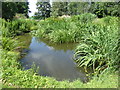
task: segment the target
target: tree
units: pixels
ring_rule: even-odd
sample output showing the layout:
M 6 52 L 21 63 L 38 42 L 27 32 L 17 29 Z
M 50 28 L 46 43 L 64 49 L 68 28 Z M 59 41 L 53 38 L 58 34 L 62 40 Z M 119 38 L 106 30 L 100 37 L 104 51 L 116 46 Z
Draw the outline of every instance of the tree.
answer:
M 12 20 L 16 13 L 20 13 L 24 14 L 28 17 L 27 13 L 28 15 L 28 8 L 29 10 L 28 3 L 29 2 L 2 2 L 2 18 L 5 18 L 7 20 L 8 19 Z
M 70 14 L 68 12 L 68 2 L 53 2 L 52 7 L 52 11 L 51 15 L 54 17 L 65 15 L 66 15 Z
M 95 14 L 100 18 L 110 15 L 111 16 L 120 16 L 119 8 L 120 2 L 92 2 L 90 10 L 90 12 Z
M 50 11 L 51 7 L 51 6 L 49 2 L 37 2 L 36 6 L 37 5 L 38 12 L 35 13 L 35 18 L 40 19 L 44 18 L 43 19 L 50 17 L 50 15 L 51 9 Z
M 89 10 L 89 3 L 87 2 L 53 2 L 52 7 L 52 14 L 51 15 L 55 17 L 65 15 L 78 15 L 82 13 L 88 12 Z
M 89 10 L 89 3 L 87 2 L 70 2 L 68 5 L 69 10 L 68 13 L 69 11 L 69 15 L 77 15 L 88 12 Z
M 93 0 L 89 0 L 89 2 L 53 2 L 52 7 L 52 11 L 51 15 L 56 17 L 58 16 L 67 15 L 65 14 L 70 15 L 78 15 L 84 13 L 91 13 L 95 14 L 100 18 L 101 18 L 108 15 L 113 16 L 120 16 L 119 8 L 120 4 L 120 2 L 90 2 Z
M 23 14 L 24 13 L 27 18 L 28 16 L 29 9 L 28 11 L 29 7 L 28 5 L 30 4 L 27 2 L 18 2 L 16 3 L 17 5 L 17 13 L 22 13 Z
M 15 15 L 16 11 L 17 13 L 17 8 L 15 7 L 17 7 L 15 2 L 2 2 L 2 18 L 8 19 L 12 19 Z
M 0 0 L 0 18 L 2 18 L 2 2 Z

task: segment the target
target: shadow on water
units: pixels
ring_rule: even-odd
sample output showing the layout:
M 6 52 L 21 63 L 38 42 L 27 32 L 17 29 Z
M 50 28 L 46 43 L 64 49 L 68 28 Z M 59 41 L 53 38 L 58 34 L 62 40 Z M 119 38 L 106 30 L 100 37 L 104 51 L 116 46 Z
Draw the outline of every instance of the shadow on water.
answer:
M 30 33 L 27 33 L 16 37 L 16 39 L 21 43 L 19 44 L 20 48 L 19 46 L 17 50 L 21 52 L 24 51 L 24 52 L 29 49 L 29 46 L 31 43 L 32 36 L 30 35 L 28 34 Z M 23 49 L 24 49 L 24 50 L 23 51 Z
M 20 61 L 20 62 L 22 66 L 25 70 L 30 69 L 33 63 L 37 66 L 35 67 L 39 67 L 38 74 L 44 76 L 48 76 L 56 78 L 56 79 L 61 81 L 62 80 L 67 80 L 72 81 L 78 79 L 79 79 L 84 82 L 88 81 L 87 80 L 84 70 L 82 68 L 80 69 L 77 68 L 73 59 L 72 58 L 74 53 L 73 48 L 74 50 L 74 46 L 75 48 L 77 44 L 66 44 L 56 45 L 48 43 L 49 42 L 42 39 L 39 39 L 39 40 L 34 37 L 31 39 L 31 42 L 29 46 L 29 50 L 27 51 L 27 55 L 24 56 Z
M 69 50 L 72 50 L 70 51 L 74 50 L 77 45 L 77 43 L 68 43 L 58 44 L 52 43 L 45 39 L 42 39 L 36 38 L 38 42 L 42 42 L 46 44 L 47 46 L 55 48 L 53 49 L 56 50 L 63 50 L 65 52 Z

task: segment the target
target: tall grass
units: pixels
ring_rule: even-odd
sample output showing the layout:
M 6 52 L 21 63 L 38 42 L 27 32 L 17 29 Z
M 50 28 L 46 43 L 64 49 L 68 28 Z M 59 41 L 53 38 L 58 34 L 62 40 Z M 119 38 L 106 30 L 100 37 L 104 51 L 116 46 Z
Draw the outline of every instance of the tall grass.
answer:
M 20 65 L 17 61 L 19 57 L 19 53 L 10 51 L 8 52 L 7 52 L 3 50 L 1 54 L 0 55 L 2 56 L 1 61 L 2 59 L 2 80 L 3 88 L 10 88 L 8 87 L 15 88 L 117 88 L 118 83 L 118 79 L 116 75 L 110 75 L 109 73 L 101 74 L 99 77 L 99 79 L 97 76 L 93 77 L 93 78 L 90 82 L 84 83 L 82 83 L 79 79 L 72 82 L 66 81 L 68 80 L 64 81 L 58 81 L 53 78 L 49 77 L 39 76 L 36 75 L 36 73 L 33 73 L 32 69 L 27 70 L 23 71 L 20 69 Z
M 36 21 L 32 20 L 29 20 L 25 19 L 27 20 L 22 19 L 18 19 L 11 21 L 5 21 L 4 19 L 0 19 L 0 23 L 2 23 L 1 26 L 0 32 L 4 33 L 2 35 L 9 37 L 11 37 L 22 34 L 26 32 L 28 32 L 37 28 L 34 26 L 36 25 Z
M 95 23 L 91 23 L 91 21 L 95 20 L 95 18 L 89 19 L 91 20 L 85 19 L 85 22 L 83 18 L 83 23 L 81 22 L 82 18 L 86 16 L 86 14 L 82 16 L 73 17 L 69 18 L 49 18 L 44 21 L 40 21 L 38 24 L 39 29 L 36 31 L 31 32 L 37 35 L 36 36 L 49 39 L 51 42 L 60 43 L 76 42 L 80 42 L 80 43 L 76 49 L 75 57 L 77 62 L 79 66 L 83 66 L 88 67 L 93 66 L 94 71 L 105 69 L 103 68 L 109 67 L 102 72 L 102 74 L 93 77 L 90 81 L 86 83 L 82 83 L 79 79 L 72 82 L 67 81 L 58 81 L 53 78 L 49 77 L 38 76 L 34 73 L 32 69 L 22 71 L 20 64 L 18 60 L 20 56 L 20 52 L 15 51 L 17 47 L 18 47 L 20 42 L 16 41 L 13 37 L 24 32 L 28 31 L 31 27 L 32 26 L 30 22 L 25 20 L 7 22 L 4 20 L 2 20 L 2 25 L 1 25 L 2 29 L 0 29 L 0 34 L 2 38 L 0 38 L 0 46 L 1 44 L 0 51 L 0 55 L 2 63 L 2 67 L 0 67 L 1 70 L 2 68 L 2 81 L 3 87 L 8 88 L 8 87 L 17 88 L 117 88 L 118 86 L 118 79 L 117 74 L 109 72 L 110 67 L 118 69 L 117 68 L 120 61 L 119 58 L 119 53 L 120 49 L 119 44 L 120 36 L 119 38 L 120 33 L 118 33 L 118 27 L 117 23 L 116 18 L 109 17 L 109 20 L 108 18 L 104 18 L 99 21 L 103 20 L 102 21 L 102 23 L 103 24 L 94 22 Z M 113 19 L 115 21 L 112 23 Z M 105 73 L 107 72 L 107 69 L 109 73 Z M 0 22 L 1 24 L 1 19 L 0 18 Z M 26 24 L 24 23 L 29 23 L 30 24 Z M 76 20 L 73 19 L 76 18 Z M 81 17 L 80 19 L 78 18 Z M 31 28 L 34 29 L 36 28 Z
M 113 17 L 109 16 L 101 19 L 99 19 L 93 14 L 87 13 L 76 16 L 73 16 L 69 18 L 49 18 L 38 23 L 38 30 L 32 32 L 32 34 L 38 37 L 47 39 L 51 42 L 58 43 L 65 43 L 76 42 L 80 42 L 80 43 L 77 48 L 76 48 L 74 57 L 76 58 L 75 62 L 76 61 L 79 67 L 85 66 L 86 68 L 92 66 L 94 71 L 101 71 L 108 67 L 117 67 L 118 65 L 119 64 L 115 65 L 115 62 L 119 63 L 118 54 L 118 36 L 119 38 L 118 31 L 118 23 L 119 21 L 117 17 Z
M 38 37 L 50 39 L 48 40 L 55 43 L 64 43 L 75 42 L 79 42 L 81 39 L 82 34 L 81 34 L 84 29 L 87 28 L 86 23 L 86 22 L 89 23 L 90 21 L 95 19 L 97 17 L 94 14 L 86 13 L 81 15 L 75 16 L 73 16 L 69 18 L 49 18 L 43 21 L 40 21 L 38 24 L 38 29 L 37 31 L 33 31 L 32 34 Z
M 118 58 L 118 41 L 119 33 L 118 35 L 119 28 L 118 30 L 118 25 L 117 21 L 119 21 L 115 18 L 116 20 L 114 24 L 114 22 L 109 20 L 110 19 L 112 18 L 108 17 L 104 18 L 105 21 L 107 19 L 108 22 L 108 20 L 111 21 L 106 23 L 106 25 L 100 24 L 94 25 L 90 25 L 92 26 L 88 28 L 87 33 L 86 31 L 83 37 L 83 40 L 81 42 L 77 47 L 75 51 L 75 55 L 74 55 L 76 59 L 75 61 L 77 62 L 79 67 L 85 66 L 87 69 L 87 67 L 91 67 L 92 66 L 95 73 L 97 71 L 98 72 L 103 70 L 107 68 L 113 68 L 114 66 L 114 70 L 116 68 L 118 68 L 118 64 L 116 64 L 114 63 L 120 61 Z
M 17 49 L 17 48 L 19 45 L 17 41 L 11 38 L 2 37 L 1 41 L 0 39 L 1 42 L 0 42 L 2 49 L 9 51 L 13 51 L 13 50 Z
M 72 16 L 71 19 L 71 21 L 76 21 L 74 22 L 78 21 L 83 23 L 87 23 L 92 21 L 96 18 L 98 17 L 94 14 L 88 13 L 84 13 L 84 14 Z

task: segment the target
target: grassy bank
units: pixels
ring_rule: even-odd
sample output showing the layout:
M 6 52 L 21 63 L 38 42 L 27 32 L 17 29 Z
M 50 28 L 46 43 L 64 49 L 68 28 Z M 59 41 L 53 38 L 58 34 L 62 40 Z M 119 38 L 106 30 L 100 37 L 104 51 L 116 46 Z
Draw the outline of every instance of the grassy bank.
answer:
M 35 20 L 23 19 L 16 19 L 12 21 L 5 21 L 4 19 L 0 19 L 0 24 L 1 28 L 0 32 L 2 32 L 2 36 L 5 37 L 12 37 L 20 35 L 25 33 L 26 32 L 30 32 L 31 30 L 35 30 L 37 28 L 36 25 L 37 24 Z
M 17 52 L 8 51 L 6 52 L 7 51 L 2 51 L 2 62 L 3 68 L 2 77 L 3 87 L 21 88 L 116 88 L 118 84 L 118 80 L 117 73 L 116 74 L 104 73 L 100 75 L 98 76 L 100 77 L 94 76 L 93 78 L 90 82 L 83 84 L 85 83 L 83 83 L 79 80 L 73 81 L 75 82 L 63 81 L 58 81 L 53 78 L 40 76 L 37 76 L 32 69 L 24 71 L 23 72 L 20 68 L 20 65 L 18 61 L 19 53 Z
M 118 63 L 120 62 L 118 58 L 119 57 L 118 52 L 119 47 L 118 38 L 119 37 L 118 30 L 118 18 L 114 17 L 108 17 L 100 19 L 97 19 L 95 15 L 89 14 L 85 14 L 78 16 L 74 16 L 70 18 L 49 18 L 43 21 L 40 21 L 37 25 L 38 30 L 30 32 L 34 35 L 39 37 L 48 39 L 50 42 L 59 43 L 80 42 L 80 43 L 76 49 L 75 57 L 78 64 L 78 66 L 85 66 L 86 68 L 92 66 L 95 72 L 97 71 L 101 74 L 96 74 L 92 77 L 90 81 L 86 83 L 81 82 L 80 80 L 76 80 L 72 82 L 66 81 L 58 81 L 54 79 L 56 78 L 48 77 L 38 76 L 34 70 L 35 68 L 23 71 L 18 60 L 19 60 L 20 56 L 20 52 L 17 50 L 20 45 L 20 41 L 12 37 L 14 37 L 22 33 L 24 33 L 31 28 L 33 28 L 30 30 L 36 29 L 36 25 L 34 28 L 30 27 L 35 25 L 36 24 L 27 23 L 29 24 L 21 25 L 16 24 L 14 25 L 8 24 L 12 22 L 6 22 L 2 24 L 0 33 L 2 37 L 0 41 L 1 46 L 0 47 L 1 51 L 0 52 L 2 62 L 2 66 L 0 69 L 2 69 L 2 80 L 3 88 L 10 88 L 8 87 L 15 88 L 117 88 L 118 86 Z M 24 24 L 25 21 L 23 20 L 22 24 Z M 17 21 L 12 21 L 19 23 Z M 29 25 L 28 29 L 26 27 Z

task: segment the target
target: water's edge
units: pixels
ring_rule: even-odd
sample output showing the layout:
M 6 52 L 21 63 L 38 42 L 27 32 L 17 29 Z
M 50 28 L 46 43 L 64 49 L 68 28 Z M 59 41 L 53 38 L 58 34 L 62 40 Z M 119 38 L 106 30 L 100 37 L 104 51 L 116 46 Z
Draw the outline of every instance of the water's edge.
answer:
M 35 67 L 39 67 L 38 74 L 44 76 L 48 76 L 56 78 L 56 79 L 61 81 L 62 80 L 66 80 L 73 81 L 77 79 L 79 79 L 84 82 L 88 81 L 87 80 L 87 78 L 83 69 L 78 69 L 75 64 L 75 63 L 72 58 L 74 53 L 73 49 L 76 47 L 76 44 L 65 44 L 57 45 L 51 44 L 46 41 L 42 39 L 38 39 L 34 37 L 29 38 L 32 40 L 30 40 L 26 39 L 28 41 L 25 41 L 25 39 L 24 40 L 25 42 L 29 41 L 30 42 L 25 44 L 28 44 L 27 48 L 29 48 L 30 49 L 25 49 L 24 48 L 23 53 L 27 53 L 24 57 L 20 59 L 20 63 L 24 69 L 25 70 L 30 69 L 33 64 L 33 63 L 37 66 Z M 27 35 L 28 36 L 24 36 L 26 35 L 22 36 L 22 39 L 27 37 L 29 36 Z

